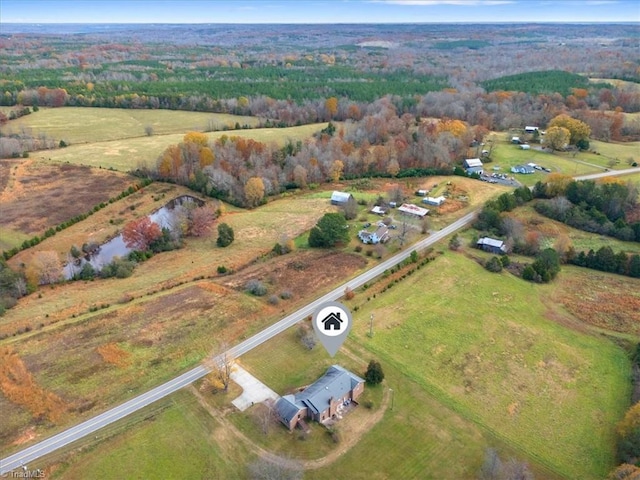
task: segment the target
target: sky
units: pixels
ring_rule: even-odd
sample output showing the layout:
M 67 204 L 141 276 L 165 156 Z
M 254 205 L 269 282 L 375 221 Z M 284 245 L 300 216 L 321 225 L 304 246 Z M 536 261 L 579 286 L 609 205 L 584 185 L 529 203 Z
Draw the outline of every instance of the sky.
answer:
M 429 23 L 500 22 L 640 22 L 640 1 L 636 0 L 95 0 L 94 0 L 0 0 L 0 31 L 3 23 Z

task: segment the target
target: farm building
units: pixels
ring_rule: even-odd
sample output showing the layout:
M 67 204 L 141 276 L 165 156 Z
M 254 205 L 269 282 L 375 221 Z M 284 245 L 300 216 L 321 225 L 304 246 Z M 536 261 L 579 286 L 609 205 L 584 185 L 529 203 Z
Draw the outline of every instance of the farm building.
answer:
M 539 130 L 538 127 L 534 126 L 525 126 L 525 130 L 524 128 L 525 133 L 532 134 L 538 131 Z
M 370 211 L 370 213 L 376 214 L 379 215 L 383 215 L 386 213 L 386 209 L 383 207 L 375 205 Z
M 478 158 L 473 158 L 471 159 L 465 159 L 463 162 L 463 167 L 466 171 L 467 174 L 477 173 L 478 174 L 483 174 L 483 165 L 482 161 Z
M 333 365 L 327 371 L 324 376 L 302 391 L 293 395 L 285 395 L 276 402 L 275 409 L 281 421 L 291 430 L 306 419 L 314 420 L 321 423 L 329 419 L 339 417 L 344 407 L 357 400 L 364 390 L 364 380 L 338 365 Z
M 369 232 L 365 230 L 361 230 L 358 234 L 358 236 L 364 244 L 372 244 L 385 243 L 389 238 L 389 232 L 387 227 L 380 225 L 375 232 Z
M 526 144 L 523 144 L 519 145 L 519 148 L 523 150 L 528 150 L 530 149 L 530 145 Z
M 505 243 L 501 240 L 499 240 L 488 237 L 482 237 L 477 241 L 476 247 L 483 250 L 491 253 L 500 254 L 507 254 Z
M 344 205 L 348 202 L 350 198 L 354 197 L 350 194 L 345 192 L 335 191 L 332 193 L 331 200 L 331 204 L 334 205 Z
M 428 191 L 423 189 L 419 189 L 421 190 L 417 190 L 416 193 L 417 196 L 421 196 L 423 197 L 427 195 Z
M 511 173 L 527 174 L 531 174 L 535 173 L 535 169 L 532 167 L 528 165 L 518 165 L 511 167 Z
M 440 196 L 436 197 L 428 197 L 422 200 L 423 203 L 434 206 L 439 206 L 443 204 L 446 200 L 447 199 L 443 196 Z
M 429 210 L 412 204 L 403 204 L 398 208 L 398 212 L 399 211 L 406 214 L 413 215 L 419 217 L 423 217 L 428 214 Z

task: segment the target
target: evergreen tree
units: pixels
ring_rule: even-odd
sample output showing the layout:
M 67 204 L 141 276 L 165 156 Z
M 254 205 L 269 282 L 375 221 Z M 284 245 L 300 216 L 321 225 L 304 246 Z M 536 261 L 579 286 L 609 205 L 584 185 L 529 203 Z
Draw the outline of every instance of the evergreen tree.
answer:
M 233 229 L 229 225 L 225 223 L 221 223 L 218 227 L 218 237 L 216 243 L 219 247 L 226 247 L 231 244 L 234 240 L 234 233 Z
M 374 360 L 370 360 L 367 370 L 365 374 L 365 378 L 366 382 L 372 385 L 378 384 L 382 382 L 384 378 L 384 373 L 380 364 L 380 363 Z

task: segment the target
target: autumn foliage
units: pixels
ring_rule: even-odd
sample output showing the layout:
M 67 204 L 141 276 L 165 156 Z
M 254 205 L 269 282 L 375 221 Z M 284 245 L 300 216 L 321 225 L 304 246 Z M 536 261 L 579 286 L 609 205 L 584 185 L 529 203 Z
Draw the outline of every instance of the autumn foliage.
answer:
M 124 242 L 127 247 L 138 251 L 146 251 L 154 240 L 160 237 L 162 233 L 159 225 L 152 221 L 148 217 L 144 217 L 137 220 L 132 221 L 125 225 L 122 233 Z
M 67 410 L 68 405 L 59 397 L 53 393 L 45 390 L 37 384 L 31 373 L 27 369 L 24 363 L 17 353 L 8 347 L 3 347 L 0 351 L 0 389 L 5 397 L 10 401 L 25 408 L 36 418 L 45 418 L 52 422 L 57 424 L 61 422 Z

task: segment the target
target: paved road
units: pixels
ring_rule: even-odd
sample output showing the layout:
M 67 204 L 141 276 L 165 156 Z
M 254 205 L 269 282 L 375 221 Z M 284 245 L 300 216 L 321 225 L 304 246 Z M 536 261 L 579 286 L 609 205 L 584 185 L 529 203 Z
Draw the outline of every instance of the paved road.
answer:
M 592 180 L 601 178 L 609 176 L 617 176 L 638 173 L 640 173 L 640 168 L 628 168 L 630 169 L 615 170 L 611 170 L 600 173 L 584 175 L 574 177 L 575 180 Z
M 199 366 L 174 379 L 80 424 L 42 441 L 0 461 L 0 475 L 9 472 L 97 431 L 106 426 L 190 384 L 206 375 L 209 371 L 205 366 Z M 441 230 L 433 234 L 337 288 L 230 349 L 226 355 L 236 358 L 258 346 L 312 314 L 319 305 L 328 301 L 334 301 L 343 296 L 346 286 L 354 290 L 367 283 L 410 256 L 411 252 L 425 249 L 471 223 L 477 212 L 473 211 Z

